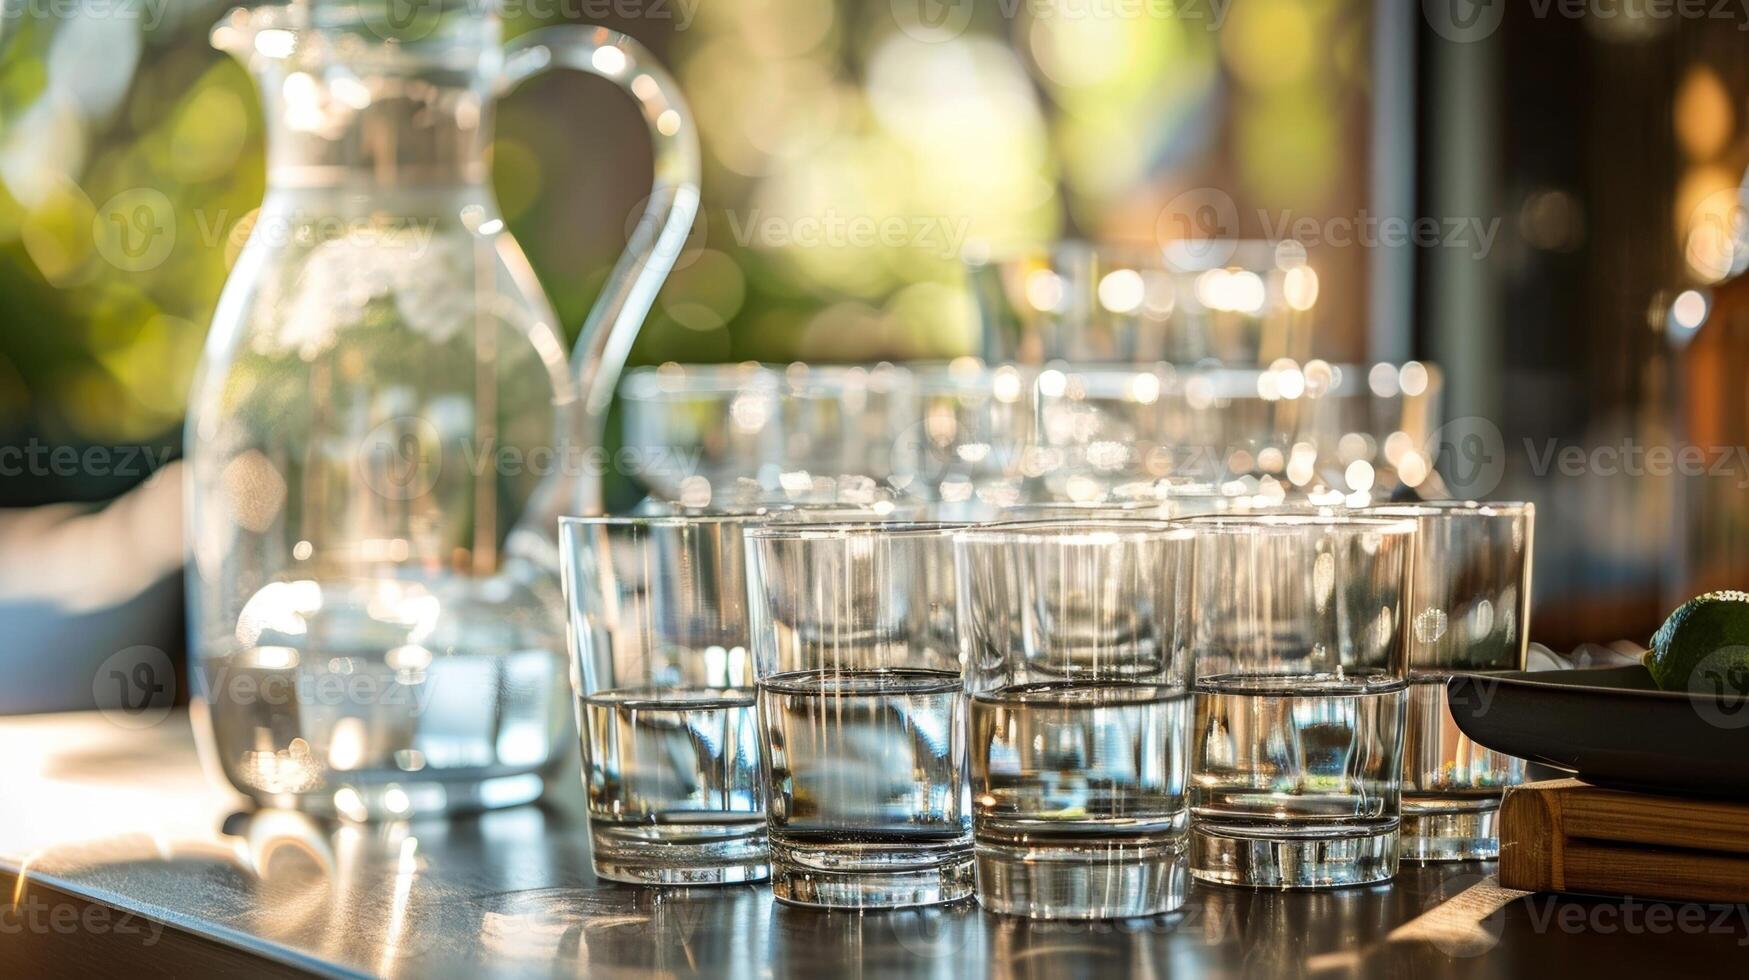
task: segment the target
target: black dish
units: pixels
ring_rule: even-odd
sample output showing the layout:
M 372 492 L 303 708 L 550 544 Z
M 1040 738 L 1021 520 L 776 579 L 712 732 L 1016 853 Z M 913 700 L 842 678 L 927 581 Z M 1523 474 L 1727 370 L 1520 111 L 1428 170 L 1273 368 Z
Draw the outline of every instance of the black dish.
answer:
M 1607 668 L 1453 675 L 1447 685 L 1453 716 L 1459 728 L 1475 742 L 1495 750 L 1571 771 L 1592 785 L 1654 793 L 1749 800 L 1749 698 L 1660 691 L 1643 665 Z

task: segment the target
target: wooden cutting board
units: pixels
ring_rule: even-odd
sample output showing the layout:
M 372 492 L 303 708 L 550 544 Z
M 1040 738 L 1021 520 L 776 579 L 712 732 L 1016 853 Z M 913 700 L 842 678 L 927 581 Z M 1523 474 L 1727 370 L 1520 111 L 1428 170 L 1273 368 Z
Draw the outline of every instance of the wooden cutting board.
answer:
M 1507 790 L 1501 809 L 1499 879 L 1503 887 L 1531 891 L 1582 893 L 1710 902 L 1749 902 L 1749 803 L 1687 799 L 1598 788 L 1572 778 L 1527 784 Z

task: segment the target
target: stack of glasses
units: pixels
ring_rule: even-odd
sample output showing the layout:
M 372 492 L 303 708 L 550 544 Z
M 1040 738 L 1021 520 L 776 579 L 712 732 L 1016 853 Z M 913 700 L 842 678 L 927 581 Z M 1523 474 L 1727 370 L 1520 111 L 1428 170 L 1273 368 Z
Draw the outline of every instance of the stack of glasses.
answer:
M 1468 743 L 1452 726 L 1442 681 L 1454 671 L 1519 669 L 1525 655 L 1533 511 L 1529 505 L 1446 503 L 1161 518 L 1145 508 L 1071 508 L 993 524 L 845 516 L 844 510 L 564 520 L 562 531 L 596 873 L 648 885 L 769 881 L 778 900 L 798 906 L 873 909 L 977 899 L 988 910 L 1037 918 L 1096 919 L 1163 914 L 1180 907 L 1192 881 L 1270 888 L 1336 887 L 1389 880 L 1400 861 L 1491 857 L 1494 811 L 1523 766 Z

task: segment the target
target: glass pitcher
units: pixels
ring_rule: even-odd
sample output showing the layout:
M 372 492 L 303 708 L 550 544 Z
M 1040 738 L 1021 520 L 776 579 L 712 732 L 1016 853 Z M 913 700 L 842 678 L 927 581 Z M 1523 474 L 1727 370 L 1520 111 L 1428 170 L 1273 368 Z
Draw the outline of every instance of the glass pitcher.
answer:
M 626 353 L 693 220 L 698 200 L 697 136 L 674 83 L 637 42 L 604 28 L 550 27 L 501 44 L 498 20 L 465 0 L 295 2 L 234 11 L 213 30 L 213 43 L 247 63 L 263 92 L 268 144 L 268 191 L 222 293 L 190 401 L 186 495 L 193 672 L 206 752 L 236 788 L 263 804 L 360 819 L 511 805 L 537 799 L 575 744 L 556 556 L 557 515 L 598 511 L 601 424 Z M 611 79 L 639 102 L 655 144 L 656 181 L 645 213 L 584 327 L 570 366 L 553 312 L 499 214 L 487 177 L 493 101 L 524 78 L 559 66 Z

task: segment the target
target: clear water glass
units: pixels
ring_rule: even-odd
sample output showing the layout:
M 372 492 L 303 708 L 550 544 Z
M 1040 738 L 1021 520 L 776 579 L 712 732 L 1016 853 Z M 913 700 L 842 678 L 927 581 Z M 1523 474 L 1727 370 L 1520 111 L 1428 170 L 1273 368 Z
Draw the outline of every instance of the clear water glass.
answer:
M 1300 368 L 1307 391 L 1322 387 L 1322 396 L 1306 403 L 1299 421 L 1299 440 L 1316 448 L 1312 469 L 1325 474 L 1328 484 L 1348 492 L 1371 492 L 1375 498 L 1386 499 L 1402 487 L 1413 488 L 1422 497 L 1443 493 L 1431 456 L 1442 421 L 1443 374 L 1436 366 L 1411 360 L 1401 364 L 1329 365 L 1314 361 Z
M 945 503 L 1001 507 L 1024 499 L 1029 447 L 1036 443 L 1035 368 L 1004 364 L 989 368 L 975 358 L 960 358 L 947 363 L 912 367 L 916 417 L 902 439 L 900 456 L 895 460 L 894 486 L 916 497 Z
M 1358 365 L 1280 358 L 1259 369 L 1186 367 L 1169 373 L 1158 400 L 1164 444 L 1154 452 L 1165 457 L 1159 464 L 1177 478 L 1225 483 L 1237 479 L 1275 482 L 1292 494 L 1331 489 L 1343 496 L 1384 497 L 1404 485 L 1426 492 L 1438 484 L 1426 449 L 1440 423 L 1441 375 L 1436 368 L 1421 363 Z
M 989 525 L 958 534 L 960 616 L 969 707 L 970 761 L 978 899 L 990 911 L 1046 919 L 1099 919 L 1162 914 L 1181 907 L 1189 884 L 1187 778 L 1192 702 L 1185 652 L 1175 641 L 1190 535 L 1163 522 L 1094 520 Z
M 777 460 L 781 457 L 783 437 L 779 413 L 780 383 L 777 373 L 755 362 L 718 365 L 683 365 L 671 363 L 628 371 L 620 387 L 623 445 L 636 465 L 636 475 L 654 498 L 696 508 L 717 508 L 763 495 L 762 475 L 775 484 Z
M 1455 726 L 1445 684 L 1452 674 L 1524 670 L 1526 663 L 1535 508 L 1531 503 L 1483 503 L 1459 501 L 1376 506 L 1364 512 L 1372 516 L 1413 518 L 1420 528 L 1411 618 L 1406 746 L 1404 763 L 1402 857 L 1420 862 L 1495 859 L 1499 851 L 1497 816 L 1505 787 L 1524 781 L 1525 761 L 1476 744 Z
M 847 908 L 886 908 L 938 904 L 968 897 L 973 883 L 963 697 L 954 621 L 953 524 L 771 524 L 747 532 L 747 572 L 774 897 L 791 904 Z
M 614 465 L 632 467 L 654 499 L 717 512 L 792 504 L 867 503 L 894 496 L 894 466 L 910 459 L 917 409 L 909 370 L 890 364 L 821 366 L 798 363 L 779 368 L 749 362 L 723 365 L 666 365 L 629 371 L 621 388 L 624 448 Z
M 1220 363 L 1232 366 L 1260 366 L 1281 357 L 1303 357 L 1310 346 L 1313 311 L 1318 297 L 1318 278 L 1299 243 L 1204 239 L 1174 242 L 1165 249 L 1071 241 L 967 265 L 968 284 L 979 316 L 981 352 L 987 359 L 1043 364 L 1057 359 L 1078 364 Z
M 914 420 L 916 412 L 909 371 L 889 363 L 866 365 L 813 365 L 797 362 L 782 369 L 778 407 L 782 440 L 778 464 L 776 498 L 789 501 L 846 502 L 873 498 L 878 492 L 889 490 L 895 457 L 901 454 L 901 437 Z
M 601 878 L 644 884 L 704 884 L 760 881 L 769 876 L 743 560 L 743 533 L 758 518 L 681 516 L 641 518 L 566 518 L 561 521 L 564 585 L 568 601 L 594 867 Z
M 1191 872 L 1197 879 L 1224 884 L 1285 888 L 1349 885 L 1387 880 L 1397 871 L 1407 669 L 1409 596 L 1418 528 L 1413 520 L 1316 515 L 1187 518 L 1181 522 L 1194 536 L 1185 644 L 1193 657 L 1197 713 L 1193 726 Z
M 1176 474 L 1181 455 L 1177 450 L 1178 434 L 1168 427 L 1173 417 L 1162 409 L 1161 400 L 1174 382 L 1175 372 L 1169 365 L 1129 368 L 1083 368 L 1053 363 L 1037 375 L 1038 437 L 1028 474 L 1038 484 L 1033 493 L 1046 499 L 1082 502 L 1125 498 L 1151 489 L 1155 482 Z
M 999 507 L 984 505 L 961 509 L 955 515 L 975 523 L 1017 523 L 1050 521 L 1065 524 L 1111 521 L 1159 521 L 1195 516 L 1314 510 L 1303 495 L 1289 496 L 1282 490 L 1273 495 L 1251 492 L 1239 480 L 1227 485 L 1180 483 L 1163 480 L 1139 489 L 1134 495 L 1116 496 L 1097 501 L 1037 500 Z M 940 504 L 932 509 L 944 513 Z

